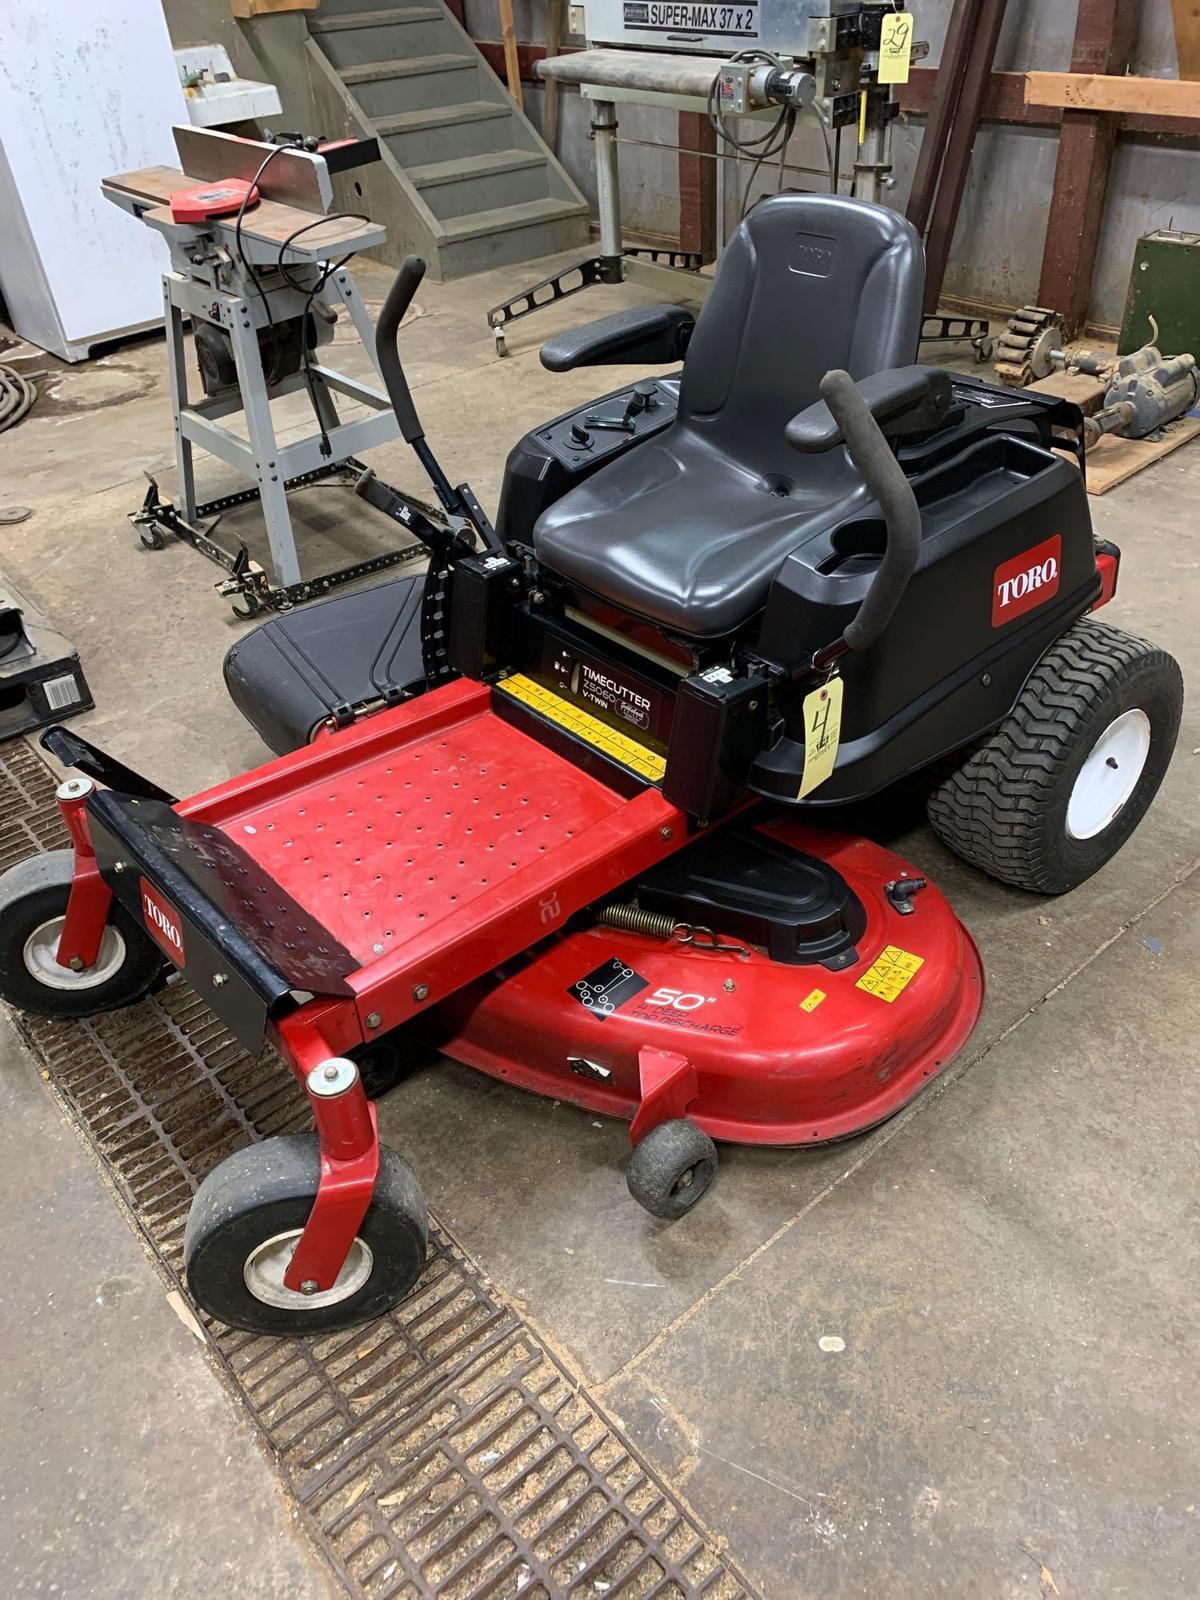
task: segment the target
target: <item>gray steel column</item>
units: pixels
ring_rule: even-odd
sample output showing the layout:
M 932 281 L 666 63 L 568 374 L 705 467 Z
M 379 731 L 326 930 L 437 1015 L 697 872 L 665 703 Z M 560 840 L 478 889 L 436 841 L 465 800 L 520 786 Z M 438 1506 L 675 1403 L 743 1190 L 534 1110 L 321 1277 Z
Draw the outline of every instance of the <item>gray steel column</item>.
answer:
M 168 276 L 163 279 L 168 374 L 175 434 L 175 448 L 178 484 L 177 488 L 180 513 L 186 522 L 196 523 L 197 511 L 192 445 L 183 435 L 181 414 L 189 405 L 187 368 L 182 312 L 176 304 L 172 293 L 173 279 Z
M 230 333 L 249 440 L 254 456 L 254 473 L 260 489 L 261 501 L 277 583 L 286 586 L 299 583 L 301 576 L 284 484 L 283 464 L 279 457 L 256 329 L 252 324 L 248 302 L 239 300 L 234 302 Z
M 593 104 L 592 129 L 594 137 L 601 255 L 620 256 L 623 252 L 623 241 L 620 206 L 616 110 L 613 102 L 595 100 Z

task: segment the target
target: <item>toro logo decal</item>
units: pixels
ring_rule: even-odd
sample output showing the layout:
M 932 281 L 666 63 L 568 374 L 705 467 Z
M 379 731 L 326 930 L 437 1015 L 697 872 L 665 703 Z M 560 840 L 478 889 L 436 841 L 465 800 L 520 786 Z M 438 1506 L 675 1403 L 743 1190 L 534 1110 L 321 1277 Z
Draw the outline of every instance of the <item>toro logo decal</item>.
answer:
M 159 895 L 146 879 L 142 878 L 140 884 L 141 905 L 144 921 L 152 936 L 176 965 L 183 967 L 185 959 L 182 925 L 178 914 L 172 906 Z
M 1014 557 L 995 569 L 991 627 L 999 627 L 1051 599 L 1058 591 L 1060 579 L 1061 536 L 1055 535 L 1043 543 Z

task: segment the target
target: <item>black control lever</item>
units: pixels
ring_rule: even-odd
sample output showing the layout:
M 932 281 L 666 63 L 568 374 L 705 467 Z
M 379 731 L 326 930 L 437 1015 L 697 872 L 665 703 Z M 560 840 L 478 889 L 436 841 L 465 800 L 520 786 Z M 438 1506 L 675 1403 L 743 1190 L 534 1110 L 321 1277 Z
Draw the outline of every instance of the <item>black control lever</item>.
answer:
M 608 417 L 601 415 L 588 415 L 585 419 L 587 426 L 603 431 L 612 431 L 628 433 L 636 433 L 635 425 L 629 417 Z
M 883 558 L 857 611 L 840 639 L 814 654 L 810 666 L 823 669 L 849 650 L 863 651 L 875 644 L 890 622 L 917 565 L 921 542 L 921 515 L 913 490 L 879 425 L 849 374 L 835 368 L 823 377 L 818 390 L 834 420 L 851 458 L 881 509 L 888 530 Z
M 385 387 L 405 440 L 413 449 L 429 478 L 439 502 L 447 513 L 461 518 L 473 526 L 489 550 L 504 554 L 498 536 L 467 486 L 452 487 L 425 438 L 399 354 L 398 335 L 401 322 L 426 271 L 425 261 L 413 254 L 405 258 L 387 295 L 376 326 L 376 356 Z

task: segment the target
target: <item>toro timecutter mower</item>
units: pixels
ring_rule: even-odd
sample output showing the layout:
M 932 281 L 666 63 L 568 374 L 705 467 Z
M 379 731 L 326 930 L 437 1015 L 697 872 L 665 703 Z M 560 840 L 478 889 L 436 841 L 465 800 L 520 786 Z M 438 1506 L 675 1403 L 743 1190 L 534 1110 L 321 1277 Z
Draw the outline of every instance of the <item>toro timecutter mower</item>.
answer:
M 1119 552 L 1092 539 L 1073 407 L 913 365 L 921 323 L 922 246 L 903 217 L 851 199 L 784 194 L 761 203 L 733 235 L 700 318 L 668 305 L 624 312 L 555 338 L 541 352 L 548 369 L 645 361 L 683 370 L 620 389 L 531 433 L 511 452 L 495 528 L 466 485 L 452 487 L 423 437 L 396 349 L 396 331 L 424 268 L 407 261 L 377 327 L 380 363 L 404 433 L 433 482 L 437 509 L 400 497 L 365 475 L 359 489 L 429 545 L 429 573 L 265 623 L 231 651 L 226 673 L 237 701 L 282 755 L 261 768 L 181 802 L 61 728 L 44 736 L 55 756 L 83 773 L 58 791 L 75 850 L 24 862 L 0 881 L 0 994 L 44 1015 L 83 1016 L 138 1000 L 178 967 L 250 1052 L 270 1038 L 308 1093 L 316 1133 L 269 1140 L 229 1157 L 198 1190 L 184 1250 L 191 1293 L 213 1315 L 248 1330 L 306 1334 L 376 1316 L 413 1287 L 426 1255 L 426 1208 L 410 1168 L 378 1141 L 371 1097 L 420 1042 L 501 1079 L 631 1121 L 630 1191 L 656 1217 L 680 1217 L 714 1179 L 717 1140 L 795 1146 L 842 1138 L 888 1118 L 948 1064 L 977 1021 L 983 982 L 975 946 L 936 887 L 884 847 L 820 824 L 821 809 L 869 796 L 925 768 L 933 829 L 958 854 L 1011 885 L 1055 895 L 1088 878 L 1129 838 L 1160 783 L 1176 737 L 1183 689 L 1172 658 L 1089 615 L 1113 595 Z

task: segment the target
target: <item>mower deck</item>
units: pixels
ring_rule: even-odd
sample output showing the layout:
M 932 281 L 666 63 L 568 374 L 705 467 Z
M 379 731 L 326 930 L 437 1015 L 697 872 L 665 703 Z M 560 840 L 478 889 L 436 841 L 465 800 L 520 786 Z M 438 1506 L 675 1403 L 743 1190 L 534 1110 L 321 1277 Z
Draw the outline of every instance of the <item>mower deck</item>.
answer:
M 789 821 L 767 825 L 768 834 L 798 851 L 812 853 L 839 872 L 864 906 L 867 921 L 852 965 L 785 964 L 728 939 L 687 943 L 601 925 L 569 933 L 505 974 L 503 983 L 482 983 L 463 993 L 458 1031 L 443 1045 L 446 1053 L 477 1069 L 536 1092 L 633 1121 L 635 1142 L 641 1121 L 686 1115 L 716 1140 L 792 1147 L 850 1137 L 889 1118 L 950 1064 L 978 1020 L 984 992 L 982 966 L 974 943 L 937 887 L 927 883 L 902 913 L 888 896 L 888 887 L 917 873 L 908 863 L 870 840 Z M 664 1082 L 663 1058 L 685 1063 L 672 1081 Z

